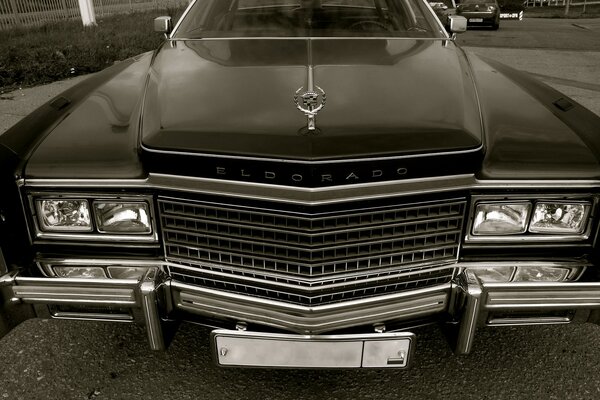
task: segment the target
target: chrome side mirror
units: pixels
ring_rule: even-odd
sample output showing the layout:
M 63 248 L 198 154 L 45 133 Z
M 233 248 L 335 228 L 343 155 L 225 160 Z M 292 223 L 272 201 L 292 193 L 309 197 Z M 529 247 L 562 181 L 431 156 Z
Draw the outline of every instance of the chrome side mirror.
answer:
M 461 16 L 454 15 L 450 15 L 449 17 L 448 15 L 449 23 L 449 29 L 451 33 L 461 33 L 466 31 L 467 29 L 467 20 L 465 17 Z
M 166 35 L 170 34 L 173 28 L 171 16 L 161 16 L 154 19 L 154 31 L 157 32 L 162 33 Z

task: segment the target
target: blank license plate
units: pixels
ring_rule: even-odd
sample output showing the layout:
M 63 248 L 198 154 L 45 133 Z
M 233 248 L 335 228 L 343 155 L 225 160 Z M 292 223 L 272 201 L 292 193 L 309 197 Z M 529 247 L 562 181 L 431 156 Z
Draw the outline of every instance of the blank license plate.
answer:
M 470 17 L 469 22 L 479 23 L 483 22 L 483 19 L 481 18 L 471 18 Z
M 211 333 L 211 343 L 217 364 L 223 366 L 289 368 L 403 368 L 408 366 L 411 359 L 415 340 L 415 334 L 405 332 L 358 335 L 340 335 L 324 336 L 273 334 L 226 330 L 216 330 Z

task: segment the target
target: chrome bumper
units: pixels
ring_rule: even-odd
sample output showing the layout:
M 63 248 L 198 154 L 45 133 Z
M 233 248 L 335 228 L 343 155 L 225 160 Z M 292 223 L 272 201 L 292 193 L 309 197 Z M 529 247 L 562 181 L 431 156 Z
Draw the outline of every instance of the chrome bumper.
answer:
M 58 313 L 52 316 L 57 318 L 72 319 L 105 320 L 122 322 L 138 320 L 144 323 L 147 329 L 149 344 L 153 350 L 164 350 L 165 346 L 158 297 L 161 292 L 161 287 L 164 283 L 159 268 L 151 268 L 141 280 L 94 279 L 42 278 L 21 277 L 14 271 L 0 278 L 0 285 L 3 289 L 4 301 L 10 303 L 20 303 L 54 305 L 64 305 L 88 307 L 95 309 L 99 307 L 116 307 L 120 309 L 131 310 L 131 314 L 110 314 L 95 312 L 74 312 Z
M 558 317 L 522 318 L 493 318 L 497 314 L 524 311 L 538 312 L 568 310 L 588 310 L 600 308 L 600 283 L 567 282 L 563 283 L 482 283 L 473 270 L 465 270 L 451 283 L 431 288 L 317 307 L 303 307 L 240 295 L 230 294 L 171 281 L 160 272 L 160 268 L 151 268 L 141 280 L 40 278 L 21 277 L 16 272 L 0 277 L 5 302 L 52 305 L 74 305 L 91 308 L 114 307 L 131 311 L 130 316 L 92 312 L 55 313 L 52 317 L 141 322 L 146 326 L 150 345 L 153 350 L 162 350 L 166 348 L 163 331 L 165 322 L 175 311 L 209 317 L 224 318 L 231 321 L 258 324 L 303 334 L 317 334 L 348 328 L 428 318 L 455 322 L 450 330 L 456 354 L 468 354 L 471 350 L 477 326 L 488 325 L 571 322 L 567 319 Z
M 591 283 L 569 282 L 560 283 L 554 282 L 543 282 L 482 283 L 473 271 L 467 269 L 458 276 L 455 283 L 457 292 L 455 304 L 456 308 L 454 315 L 458 322 L 458 326 L 454 351 L 458 354 L 468 354 L 471 350 L 477 326 L 482 325 L 522 325 L 546 323 L 567 323 L 569 319 L 558 317 L 554 318 L 550 317 L 501 318 L 497 319 L 489 318 L 498 313 L 523 312 L 529 311 L 538 313 L 566 310 L 588 310 L 600 308 L 600 283 Z

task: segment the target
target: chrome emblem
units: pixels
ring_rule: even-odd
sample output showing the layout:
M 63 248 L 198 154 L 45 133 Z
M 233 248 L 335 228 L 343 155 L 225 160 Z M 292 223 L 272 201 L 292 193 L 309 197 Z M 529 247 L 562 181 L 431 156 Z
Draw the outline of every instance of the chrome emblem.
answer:
M 306 115 L 308 119 L 308 130 L 312 131 L 316 129 L 315 118 L 316 114 L 325 106 L 326 100 L 326 94 L 319 86 L 313 85 L 313 87 L 303 92 L 304 87 L 300 87 L 295 93 L 294 100 L 296 107 Z

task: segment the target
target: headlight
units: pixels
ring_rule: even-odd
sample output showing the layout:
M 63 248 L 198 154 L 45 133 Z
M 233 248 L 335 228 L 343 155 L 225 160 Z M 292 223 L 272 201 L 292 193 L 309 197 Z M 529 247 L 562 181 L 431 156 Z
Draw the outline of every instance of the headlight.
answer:
M 38 220 L 42 231 L 61 232 L 87 232 L 92 230 L 89 205 L 87 200 L 83 199 L 42 199 L 36 201 Z
M 537 202 L 531 220 L 529 231 L 535 233 L 562 234 L 578 234 L 583 232 L 586 226 L 586 221 L 590 206 L 589 204 L 579 203 L 545 202 Z
M 479 241 L 549 241 L 558 240 L 560 234 L 561 240 L 584 240 L 588 238 L 590 228 L 589 223 L 593 202 L 588 200 L 555 200 L 543 197 L 539 200 L 523 198 L 512 200 L 495 200 L 484 198 L 474 204 L 474 210 L 469 234 L 466 240 Z
M 64 194 L 31 193 L 30 198 L 30 205 L 34 214 L 35 234 L 37 238 L 53 239 L 111 241 L 123 239 L 129 242 L 156 242 L 158 238 L 156 233 L 153 210 L 153 198 L 148 195 L 134 195 L 124 196 L 105 194 Z
M 104 233 L 152 233 L 152 228 L 149 215 L 148 205 L 144 202 L 104 202 L 96 201 L 94 204 L 94 211 L 98 231 Z
M 472 231 L 473 235 L 500 235 L 517 234 L 525 232 L 527 227 L 527 221 L 531 206 L 531 203 L 479 203 L 476 208 Z

